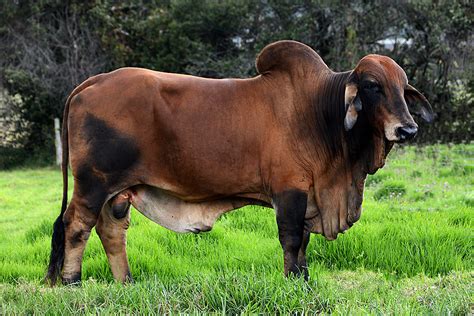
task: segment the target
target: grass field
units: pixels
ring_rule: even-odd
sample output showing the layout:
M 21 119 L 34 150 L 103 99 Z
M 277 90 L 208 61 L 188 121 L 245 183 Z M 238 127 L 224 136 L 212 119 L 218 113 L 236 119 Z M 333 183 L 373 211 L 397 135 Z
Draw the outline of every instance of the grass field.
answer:
M 137 282 L 125 286 L 114 283 L 103 249 L 95 232 L 91 235 L 84 258 L 82 287 L 63 287 L 49 288 L 41 283 L 47 263 L 52 225 L 59 212 L 61 200 L 61 175 L 57 169 L 27 169 L 0 172 L 0 314 L 49 313 L 157 313 L 268 313 L 405 314 L 469 314 L 474 312 L 474 144 L 452 146 L 398 147 L 392 152 L 385 168 L 367 180 L 362 217 L 348 232 L 331 243 L 313 234 L 308 250 L 311 280 L 307 283 L 298 279 L 286 279 L 282 276 L 283 262 L 273 210 L 259 207 L 247 207 L 222 217 L 210 233 L 195 235 L 180 235 L 158 226 L 136 211 L 132 211 L 132 222 L 128 235 L 128 250 L 132 273 Z

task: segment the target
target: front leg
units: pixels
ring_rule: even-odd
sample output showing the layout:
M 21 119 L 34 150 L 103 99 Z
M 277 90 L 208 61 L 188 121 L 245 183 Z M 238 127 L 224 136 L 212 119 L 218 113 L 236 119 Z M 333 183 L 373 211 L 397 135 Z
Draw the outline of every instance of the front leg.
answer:
M 305 216 L 307 205 L 307 192 L 297 189 L 284 190 L 280 193 L 274 194 L 272 202 L 275 209 L 279 234 L 279 239 L 283 249 L 284 255 L 284 268 L 285 276 L 293 275 L 300 276 L 304 272 L 298 261 L 298 255 L 303 243 L 304 227 Z
M 305 280 L 306 281 L 310 280 L 309 279 L 309 275 L 306 257 L 306 250 L 310 240 L 310 233 L 308 230 L 304 230 L 301 248 L 299 249 L 298 258 L 298 267 L 302 273 Z

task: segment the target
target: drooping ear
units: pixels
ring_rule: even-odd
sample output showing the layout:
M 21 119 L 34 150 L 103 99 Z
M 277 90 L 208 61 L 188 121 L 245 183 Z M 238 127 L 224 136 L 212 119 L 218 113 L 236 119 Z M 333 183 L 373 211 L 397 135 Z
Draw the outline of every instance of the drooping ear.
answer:
M 346 83 L 345 92 L 345 103 L 346 113 L 344 121 L 344 126 L 346 131 L 349 131 L 355 125 L 358 116 L 358 112 L 362 110 L 362 104 L 359 96 L 358 95 L 358 88 L 357 84 L 353 82 Z
M 418 91 L 414 87 L 407 85 L 404 92 L 405 101 L 406 101 L 408 108 L 410 112 L 420 116 L 424 120 L 429 123 L 432 122 L 435 117 L 431 106 L 428 100 Z

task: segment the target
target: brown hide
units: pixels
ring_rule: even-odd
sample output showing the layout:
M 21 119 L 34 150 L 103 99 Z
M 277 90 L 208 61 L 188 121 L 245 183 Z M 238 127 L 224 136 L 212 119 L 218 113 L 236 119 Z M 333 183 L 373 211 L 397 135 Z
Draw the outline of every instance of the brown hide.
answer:
M 256 64 L 260 76 L 249 79 L 209 79 L 136 68 L 125 68 L 90 78 L 73 92 L 66 118 L 69 134 L 70 161 L 73 174 L 78 183 L 87 183 L 89 174 L 100 180 L 109 198 L 126 189 L 139 185 L 152 186 L 187 203 L 231 200 L 230 204 L 236 207 L 251 203 L 270 204 L 274 194 L 290 189 L 298 189 L 309 193 L 306 228 L 331 239 L 350 227 L 360 216 L 364 183 L 367 173 L 373 173 L 384 165 L 384 161 L 393 143 L 386 140 L 382 132 L 373 123 L 373 115 L 364 109 L 358 115 L 357 122 L 349 132 L 344 130 L 344 90 L 351 72 L 337 73 L 330 70 L 314 50 L 303 44 L 291 41 L 282 41 L 267 46 L 259 55 Z M 237 198 L 252 198 L 245 203 L 234 203 Z

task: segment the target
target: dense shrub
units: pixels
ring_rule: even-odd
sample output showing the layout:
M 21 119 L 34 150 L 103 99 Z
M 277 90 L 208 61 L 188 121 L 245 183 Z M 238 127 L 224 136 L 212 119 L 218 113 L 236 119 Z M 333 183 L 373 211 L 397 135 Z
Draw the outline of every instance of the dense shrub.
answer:
M 26 157 L 26 153 L 24 149 L 20 148 L 6 147 L 0 147 L 0 170 L 7 169 L 9 169 L 15 166 L 20 165 L 24 163 Z

